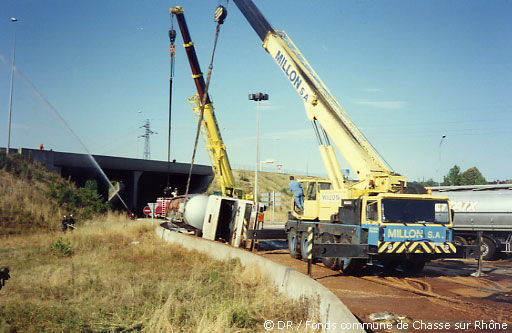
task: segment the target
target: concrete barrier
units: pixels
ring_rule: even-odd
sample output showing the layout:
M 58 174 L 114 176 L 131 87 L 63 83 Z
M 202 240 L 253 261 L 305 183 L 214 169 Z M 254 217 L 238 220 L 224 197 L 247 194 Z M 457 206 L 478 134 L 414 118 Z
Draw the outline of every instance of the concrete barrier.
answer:
M 344 304 L 340 301 L 338 297 L 325 287 L 319 283 L 305 275 L 289 267 L 274 262 L 256 254 L 240 249 L 234 248 L 224 244 L 203 239 L 172 231 L 161 227 L 157 227 L 156 232 L 158 236 L 167 242 L 178 244 L 189 250 L 196 250 L 206 254 L 216 260 L 226 260 L 234 258 L 238 258 L 243 266 L 250 266 L 257 265 L 263 274 L 267 275 L 276 285 L 280 293 L 284 293 L 291 299 L 309 298 L 314 301 L 318 301 L 318 311 L 319 323 L 313 323 L 323 325 L 329 330 L 333 329 L 338 332 L 344 331 L 357 332 L 365 332 L 361 324 Z M 306 327 L 304 322 L 301 327 Z M 292 323 L 296 325 L 299 323 Z

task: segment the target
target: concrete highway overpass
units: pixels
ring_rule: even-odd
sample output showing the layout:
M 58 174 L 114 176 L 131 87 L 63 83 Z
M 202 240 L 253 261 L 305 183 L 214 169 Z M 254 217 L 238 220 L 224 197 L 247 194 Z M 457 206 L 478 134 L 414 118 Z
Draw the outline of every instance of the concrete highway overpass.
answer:
M 110 181 L 118 181 L 121 185 L 120 195 L 131 211 L 141 216 L 143 208 L 148 202 L 155 202 L 157 197 L 163 196 L 163 191 L 167 184 L 168 173 L 170 187 L 177 188 L 180 195 L 185 193 L 190 164 L 184 163 L 158 161 L 97 155 L 91 155 Z M 17 153 L 46 165 L 49 169 L 58 173 L 65 178 L 69 178 L 82 188 L 87 180 L 93 179 L 97 181 L 99 193 L 108 199 L 109 185 L 91 157 L 86 154 L 71 153 L 48 150 L 39 150 L 23 148 L 11 149 L 10 153 Z M 205 191 L 213 179 L 214 175 L 211 166 L 199 165 L 194 165 L 190 185 L 189 193 L 201 193 Z M 123 205 L 116 197 L 110 202 L 116 208 L 122 209 Z

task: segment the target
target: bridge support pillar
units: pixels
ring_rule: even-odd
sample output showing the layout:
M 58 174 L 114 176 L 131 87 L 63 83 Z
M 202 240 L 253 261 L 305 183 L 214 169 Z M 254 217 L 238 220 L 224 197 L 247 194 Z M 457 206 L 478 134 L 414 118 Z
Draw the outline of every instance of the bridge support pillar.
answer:
M 132 191 L 130 199 L 130 205 L 132 210 L 133 210 L 137 209 L 138 205 L 138 183 L 140 178 L 143 173 L 142 171 L 133 171 L 132 174 Z

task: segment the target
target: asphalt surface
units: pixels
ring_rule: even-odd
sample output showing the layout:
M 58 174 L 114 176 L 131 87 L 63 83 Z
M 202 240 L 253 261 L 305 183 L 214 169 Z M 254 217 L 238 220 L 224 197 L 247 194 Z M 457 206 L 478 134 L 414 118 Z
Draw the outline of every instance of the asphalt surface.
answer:
M 512 260 L 507 259 L 483 262 L 481 276 L 477 278 L 471 275 L 477 271 L 477 260 L 446 259 L 429 262 L 421 274 L 409 275 L 398 269 L 385 272 L 381 266 L 368 266 L 357 276 L 347 276 L 340 272 L 325 268 L 321 262 L 312 265 L 312 278 L 329 288 L 363 323 L 391 323 L 394 327 L 390 330 L 373 330 L 374 332 L 387 331 L 442 332 L 512 332 Z M 307 274 L 307 262 L 289 257 L 286 241 L 261 241 L 257 254 Z

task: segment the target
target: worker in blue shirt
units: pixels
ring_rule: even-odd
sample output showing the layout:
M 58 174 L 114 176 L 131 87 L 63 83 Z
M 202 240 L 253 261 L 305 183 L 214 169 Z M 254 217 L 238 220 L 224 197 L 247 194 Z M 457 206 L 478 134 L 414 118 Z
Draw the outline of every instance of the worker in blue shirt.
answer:
M 302 187 L 300 183 L 294 179 L 294 176 L 290 176 L 290 181 L 288 186 L 289 190 L 293 193 L 295 201 L 296 206 L 300 209 L 298 210 L 303 210 L 304 199 L 304 195 Z

